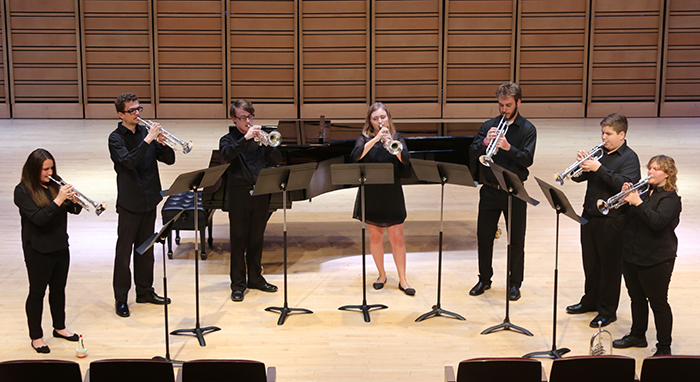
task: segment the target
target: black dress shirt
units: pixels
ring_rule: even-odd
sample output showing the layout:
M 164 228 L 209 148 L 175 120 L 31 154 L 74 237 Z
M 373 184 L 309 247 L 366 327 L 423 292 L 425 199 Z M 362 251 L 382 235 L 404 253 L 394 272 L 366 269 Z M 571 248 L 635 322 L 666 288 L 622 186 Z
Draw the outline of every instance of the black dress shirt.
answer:
M 681 199 L 675 191 L 666 191 L 661 187 L 655 189 L 651 195 L 647 193 L 640 196 L 644 202 L 638 206 L 631 206 L 625 218 L 626 222 L 624 232 L 623 259 L 627 262 L 642 266 L 652 266 L 676 257 L 678 242 L 675 231 L 678 224 L 681 211 Z
M 60 207 L 54 202 L 50 190 L 44 189 L 47 198 L 52 201 L 45 207 L 39 207 L 34 201 L 28 189 L 21 183 L 16 186 L 14 193 L 14 203 L 18 206 L 21 217 L 22 244 L 25 251 L 31 249 L 40 253 L 49 253 L 68 248 L 67 219 L 67 213 L 78 214 L 82 209 L 78 204 L 66 202 Z
M 154 140 L 149 144 L 143 140 L 149 132 L 143 125 L 137 125 L 134 134 L 119 121 L 117 128 L 109 135 L 109 146 L 110 156 L 117 174 L 117 186 L 118 192 L 116 205 L 134 213 L 143 213 L 153 210 L 162 199 L 161 192 L 161 185 L 157 161 L 172 165 L 175 161 L 175 153 L 170 147 L 162 145 Z
M 518 175 L 521 181 L 525 181 L 529 174 L 528 167 L 533 164 L 537 137 L 536 127 L 519 113 L 514 121 L 510 124 L 506 133 L 506 138 L 512 148 L 507 151 L 500 149 L 492 156 L 494 163 L 511 171 Z M 486 153 L 487 145 L 484 145 L 484 140 L 491 128 L 497 126 L 503 117 L 499 116 L 483 123 L 472 143 L 469 148 L 470 162 L 470 169 L 475 180 L 480 183 L 495 186 L 498 182 L 494 175 L 492 170 L 480 164 L 479 157 Z
M 637 155 L 625 142 L 615 151 L 608 154 L 604 148 L 604 153 L 600 160 L 601 166 L 596 172 L 583 172 L 579 177 L 571 178 L 575 182 L 588 181 L 583 207 L 584 211 L 583 216 L 587 218 L 592 216 L 599 217 L 605 216 L 597 209 L 597 200 L 606 200 L 621 191 L 623 184 L 627 182 L 636 183 L 641 179 L 640 172 L 640 163 Z M 629 205 L 625 205 L 617 209 L 610 209 L 608 216 L 623 216 Z
M 252 189 L 256 182 L 260 171 L 264 168 L 278 166 L 281 162 L 281 153 L 276 147 L 264 146 L 259 145 L 254 139 L 247 140 L 235 125 L 229 127 L 229 133 L 223 136 L 220 140 L 220 156 L 222 161 L 230 164 L 227 170 L 227 184 L 230 186 L 248 186 Z

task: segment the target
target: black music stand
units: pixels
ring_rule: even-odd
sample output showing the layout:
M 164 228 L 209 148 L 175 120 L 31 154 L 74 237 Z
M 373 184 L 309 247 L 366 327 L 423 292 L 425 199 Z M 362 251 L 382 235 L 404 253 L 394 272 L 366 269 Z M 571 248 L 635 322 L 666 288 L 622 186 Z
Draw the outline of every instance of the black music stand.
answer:
M 317 166 L 317 163 L 308 163 L 299 165 L 262 169 L 259 174 L 256 183 L 253 196 L 282 192 L 283 206 L 283 234 L 284 256 L 284 305 L 281 307 L 268 307 L 264 311 L 277 312 L 281 314 L 276 324 L 283 325 L 287 316 L 295 313 L 298 314 L 314 313 L 312 311 L 304 308 L 288 308 L 288 289 L 287 285 L 288 265 L 287 249 L 288 251 L 286 218 L 287 200 L 287 191 L 299 190 L 308 188 L 311 179 Z
M 553 316 L 552 349 L 547 351 L 530 352 L 522 357 L 525 358 L 539 358 L 537 357 L 557 359 L 561 358 L 563 354 L 570 352 L 570 349 L 566 348 L 557 349 L 556 344 L 557 310 L 558 280 L 559 235 L 560 215 L 563 214 L 582 225 L 587 223 L 586 219 L 577 215 L 571 206 L 566 196 L 562 191 L 540 179 L 535 177 L 543 193 L 546 197 L 550 205 L 556 212 L 555 256 L 554 281 L 553 304 Z
M 441 183 L 441 198 L 439 244 L 438 265 L 437 303 L 432 306 L 432 310 L 416 318 L 415 322 L 420 322 L 426 319 L 438 316 L 446 316 L 461 320 L 466 320 L 463 316 L 453 312 L 447 311 L 441 308 L 441 291 L 443 247 L 444 217 L 444 189 L 446 183 L 475 187 L 474 181 L 468 167 L 464 165 L 458 164 L 439 162 L 417 159 L 411 159 L 412 167 L 418 179 L 422 181 L 437 183 Z
M 136 251 L 139 255 L 143 255 L 147 251 L 156 243 L 162 243 L 163 265 L 163 284 L 164 298 L 166 302 L 168 301 L 167 280 L 167 270 L 165 252 L 166 254 L 165 245 L 166 239 L 171 232 L 173 223 L 178 220 L 185 210 L 184 208 L 165 224 L 163 226 L 159 232 L 153 234 L 149 239 L 136 249 Z M 169 347 L 168 303 L 164 304 L 165 338 L 165 342 L 166 352 L 165 357 L 156 356 L 152 359 L 163 359 L 174 364 L 181 365 L 184 361 L 171 360 L 170 356 Z
M 512 213 L 512 198 L 514 196 L 534 206 L 540 203 L 528 195 L 522 182 L 516 174 L 492 162 L 490 167 L 499 183 L 501 189 L 508 193 L 508 211 L 507 228 L 508 244 L 507 248 L 506 285 L 506 306 L 505 317 L 502 323 L 488 328 L 481 332 L 482 335 L 489 334 L 501 330 L 512 330 L 516 332 L 530 336 L 534 336 L 531 332 L 510 322 L 509 313 L 509 306 L 510 300 L 508 295 L 511 275 L 510 269 L 511 263 L 511 239 L 512 231 L 511 227 Z
M 168 190 L 166 196 L 180 193 L 188 191 L 192 191 L 194 195 L 193 200 L 194 205 L 195 259 L 195 288 L 196 310 L 196 324 L 195 328 L 189 329 L 178 329 L 172 332 L 173 335 L 180 335 L 191 334 L 197 337 L 201 347 L 206 346 L 204 335 L 221 329 L 215 326 L 209 326 L 204 328 L 200 328 L 199 296 L 199 248 L 198 239 L 199 235 L 198 220 L 199 201 L 201 197 L 197 189 L 212 186 L 218 181 L 227 169 L 230 164 L 225 164 L 214 167 L 198 170 L 192 172 L 180 174 Z
M 353 163 L 349 164 L 331 164 L 331 183 L 334 185 L 359 185 L 360 189 L 361 201 L 360 200 L 362 223 L 362 266 L 363 276 L 362 280 L 363 292 L 363 300 L 361 305 L 347 305 L 337 308 L 340 310 L 350 310 L 355 309 L 361 311 L 363 314 L 365 322 L 370 322 L 369 312 L 374 309 L 388 309 L 386 305 L 379 304 L 367 305 L 366 294 L 366 261 L 365 257 L 366 247 L 365 233 L 366 229 L 365 216 L 365 184 L 392 184 L 394 181 L 394 165 L 391 163 Z

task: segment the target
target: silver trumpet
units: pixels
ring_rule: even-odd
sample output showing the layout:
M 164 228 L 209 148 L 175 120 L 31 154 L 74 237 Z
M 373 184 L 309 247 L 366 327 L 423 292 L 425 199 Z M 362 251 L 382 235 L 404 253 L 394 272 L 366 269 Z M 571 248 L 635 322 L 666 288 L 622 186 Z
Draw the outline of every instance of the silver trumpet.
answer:
M 393 155 L 397 155 L 402 152 L 403 148 L 403 146 L 401 142 L 397 140 L 394 140 L 385 136 L 383 136 L 381 140 L 384 147 L 389 153 Z M 380 131 L 383 127 L 383 123 L 379 125 Z
M 254 141 L 257 142 L 260 146 L 264 145 L 265 146 L 276 147 L 280 145 L 282 141 L 281 135 L 278 131 L 274 130 L 268 133 L 263 130 L 259 130 L 254 137 Z M 253 126 L 248 125 L 248 128 L 251 128 Z
M 162 143 L 163 143 L 174 150 L 178 149 L 178 144 L 182 149 L 183 153 L 186 154 L 192 150 L 193 146 L 193 142 L 191 141 L 185 142 L 179 139 L 172 134 L 165 130 L 166 129 L 161 128 L 162 137 Z M 154 122 L 144 120 L 139 117 L 136 118 L 150 130 Z M 160 138 L 158 142 L 161 142 Z
M 639 195 L 646 193 L 649 189 L 648 183 L 650 179 L 650 176 L 647 177 L 636 184 L 632 186 L 626 190 L 619 193 L 611 197 L 606 200 L 599 199 L 596 204 L 598 209 L 603 215 L 607 215 L 610 209 L 616 209 L 622 206 L 627 203 L 624 198 L 631 193 L 639 189 Z M 646 186 L 643 190 L 642 188 Z
M 503 116 L 497 127 L 497 136 L 491 140 L 486 150 L 486 154 L 480 156 L 479 160 L 483 166 L 489 167 L 493 161 L 492 156 L 496 154 L 498 150 L 497 144 L 500 139 L 507 133 L 508 129 L 508 122 L 505 118 L 505 113 Z
M 598 325 L 599 327 L 597 332 L 593 335 L 590 341 L 590 355 L 595 356 L 604 355 L 607 353 L 607 349 L 609 349 L 609 355 L 612 355 L 612 336 L 610 332 L 602 328 L 602 324 L 599 320 Z M 604 341 L 603 337 L 607 337 L 607 341 Z M 608 343 L 607 348 L 604 343 L 604 342 Z
M 91 206 L 93 206 L 95 210 L 96 215 L 99 216 L 106 210 L 107 204 L 105 203 L 99 203 L 95 202 L 74 188 L 73 190 L 74 196 L 70 199 L 79 205 L 83 208 L 89 211 Z M 50 180 L 56 183 L 60 186 L 63 186 L 67 184 L 63 179 L 57 180 L 49 175 Z
M 560 174 L 555 172 L 554 176 L 556 181 L 559 185 L 563 185 L 564 181 L 567 177 L 570 178 L 574 178 L 580 176 L 584 170 L 579 166 L 587 160 L 593 158 L 591 159 L 599 160 L 602 158 L 603 154 L 602 148 L 604 147 L 605 143 L 601 143 L 601 144 L 592 148 L 588 155 L 576 162 L 570 166 Z

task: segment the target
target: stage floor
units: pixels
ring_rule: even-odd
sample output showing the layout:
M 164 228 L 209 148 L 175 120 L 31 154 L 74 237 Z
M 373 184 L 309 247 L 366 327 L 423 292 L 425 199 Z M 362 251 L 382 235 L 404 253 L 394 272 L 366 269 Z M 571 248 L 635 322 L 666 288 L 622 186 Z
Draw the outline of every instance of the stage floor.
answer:
M 361 224 L 351 218 L 355 189 L 326 193 L 308 202 L 295 202 L 287 217 L 289 269 L 288 287 L 289 307 L 308 308 L 315 313 L 290 316 L 282 327 L 277 325 L 279 315 L 264 311 L 266 307 L 283 305 L 283 220 L 281 211 L 274 213 L 267 227 L 263 260 L 266 280 L 281 287 L 277 294 L 249 290 L 242 304 L 230 301 L 228 220 L 225 212 L 214 213 L 214 248 L 207 247 L 208 260 L 200 262 L 200 326 L 218 326 L 222 330 L 205 335 L 206 347 L 200 347 L 195 337 L 170 335 L 170 356 L 182 361 L 209 358 L 254 359 L 276 367 L 279 382 L 336 381 L 380 381 L 423 382 L 444 380 L 444 367 L 468 358 L 495 356 L 518 357 L 531 352 L 552 349 L 552 310 L 556 216 L 537 185 L 535 176 L 553 184 L 553 172 L 560 172 L 574 162 L 577 149 L 588 150 L 600 142 L 599 119 L 533 120 L 538 130 L 537 150 L 526 189 L 541 205 L 528 208 L 525 274 L 521 300 L 510 303 L 510 322 L 533 332 L 532 338 L 509 330 L 481 336 L 483 330 L 504 321 L 505 313 L 505 235 L 495 243 L 493 288 L 480 297 L 470 297 L 467 292 L 477 281 L 476 228 L 478 189 L 446 185 L 441 307 L 464 316 L 466 322 L 438 316 L 419 323 L 413 321 L 436 304 L 440 185 L 404 186 L 408 216 L 405 226 L 409 281 L 418 294 L 410 298 L 397 289 L 398 279 L 386 238 L 387 287 L 377 292 L 371 286 L 377 275 L 371 256 L 367 257 L 367 303 L 388 305 L 388 309 L 371 312 L 371 323 L 364 323 L 361 313 L 338 311 L 338 306 L 362 303 Z M 67 289 L 67 327 L 83 335 L 90 355 L 79 361 L 84 374 L 92 360 L 111 358 L 148 358 L 165 355 L 163 307 L 136 303 L 133 288 L 130 297 L 131 318 L 116 317 L 111 283 L 116 230 L 116 181 L 106 142 L 117 120 L 0 120 L 2 161 L 5 171 L 0 175 L 2 220 L 0 226 L 5 248 L 0 255 L 0 317 L 5 345 L 0 350 L 0 359 L 75 359 L 74 344 L 52 338 L 48 303 L 44 311 L 43 326 L 51 355 L 38 355 L 30 347 L 24 307 L 28 286 L 20 239 L 20 218 L 11 197 L 27 155 L 38 146 L 49 150 L 56 158 L 59 174 L 87 196 L 110 207 L 100 218 L 89 212 L 69 219 L 71 266 Z M 637 152 L 643 165 L 655 154 L 666 154 L 676 158 L 683 209 L 678 229 L 679 248 L 669 296 L 674 315 L 673 354 L 700 354 L 700 337 L 694 329 L 700 308 L 693 302 L 700 287 L 699 222 L 700 179 L 698 119 L 631 118 L 627 144 Z M 557 347 L 571 348 L 569 355 L 588 355 L 590 337 L 597 331 L 587 325 L 595 314 L 567 315 L 564 307 L 579 301 L 584 285 L 577 223 L 562 217 L 560 227 Z M 220 137 L 227 132 L 230 121 L 161 120 L 163 126 L 178 137 L 196 143 L 191 154 L 178 154 L 175 166 L 160 165 L 163 188 L 167 188 L 178 174 L 206 167 Z M 168 292 L 173 301 L 169 311 L 170 330 L 195 327 L 194 235 L 188 230 L 167 266 Z M 623 284 L 617 321 L 607 328 L 616 339 L 628 333 L 631 323 L 629 300 Z M 614 354 L 635 357 L 638 373 L 643 359 L 653 354 L 655 335 L 652 316 L 647 336 L 650 346 L 644 349 L 615 350 Z M 562 187 L 579 214 L 586 186 L 567 181 Z M 156 247 L 155 288 L 160 295 L 163 291 L 162 250 Z M 552 361 L 543 359 L 548 374 Z

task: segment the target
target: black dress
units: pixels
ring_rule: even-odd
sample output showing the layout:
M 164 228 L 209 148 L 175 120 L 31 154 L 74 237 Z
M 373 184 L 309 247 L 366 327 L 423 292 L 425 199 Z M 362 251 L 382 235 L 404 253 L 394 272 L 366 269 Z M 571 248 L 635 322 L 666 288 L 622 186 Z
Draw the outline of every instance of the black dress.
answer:
M 366 142 L 372 139 L 361 135 L 357 140 L 351 155 L 354 162 L 367 163 L 394 163 L 394 184 L 365 185 L 365 215 L 366 223 L 383 227 L 387 227 L 403 223 L 406 218 L 406 207 L 400 178 L 410 178 L 410 156 L 404 138 L 400 133 L 396 132 L 395 139 L 400 141 L 403 146 L 401 156 L 403 163 L 396 156 L 389 153 L 383 146 L 381 141 L 375 144 L 363 158 L 359 159 L 364 149 Z M 360 189 L 358 189 L 354 210 L 353 218 L 361 220 L 361 202 Z

